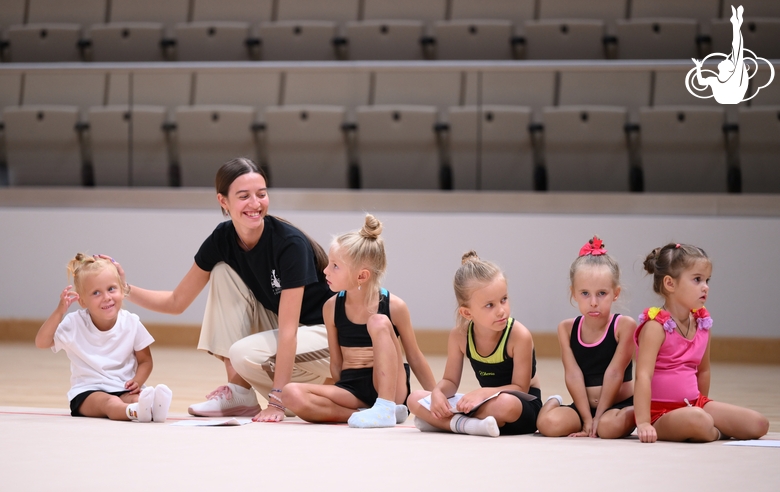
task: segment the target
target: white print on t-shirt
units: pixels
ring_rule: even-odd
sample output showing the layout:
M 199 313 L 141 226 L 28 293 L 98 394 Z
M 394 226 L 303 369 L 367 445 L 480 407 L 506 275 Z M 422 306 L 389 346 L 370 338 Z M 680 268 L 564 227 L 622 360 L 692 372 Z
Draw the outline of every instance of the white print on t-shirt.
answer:
M 280 280 L 276 274 L 275 270 L 272 270 L 271 279 L 271 286 L 275 295 L 280 294 L 281 290 Z

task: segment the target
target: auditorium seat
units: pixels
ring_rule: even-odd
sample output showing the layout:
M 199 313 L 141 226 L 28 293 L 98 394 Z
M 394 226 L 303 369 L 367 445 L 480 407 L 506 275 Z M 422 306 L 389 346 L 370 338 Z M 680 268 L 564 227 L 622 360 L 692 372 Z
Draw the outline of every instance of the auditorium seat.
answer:
M 690 1 L 668 0 L 631 0 L 629 19 L 692 19 L 698 21 L 703 32 L 709 32 L 709 25 L 712 19 L 719 18 L 721 11 L 721 0 L 702 0 Z M 724 10 L 729 12 L 725 17 L 730 17 L 730 12 L 727 5 Z
M 558 101 L 559 106 L 594 105 L 618 106 L 628 108 L 629 121 L 636 121 L 640 107 L 647 106 L 651 104 L 651 87 L 652 73 L 649 69 L 625 70 L 612 70 L 600 68 L 596 69 L 561 69 L 560 74 L 560 81 Z
M 334 41 L 338 33 L 337 24 L 333 21 L 311 20 L 297 20 L 295 21 L 283 21 L 263 23 L 259 24 L 259 31 L 261 59 L 267 61 L 335 61 L 338 57 Z
M 780 2 L 773 0 L 740 0 L 738 4 L 744 6 L 744 15 L 747 17 L 769 17 L 780 18 Z M 728 19 L 732 15 L 730 9 L 724 7 L 721 18 Z
M 604 192 L 628 192 L 630 188 L 629 183 L 629 152 L 625 129 L 627 118 L 626 108 L 603 106 L 563 106 L 546 108 L 543 112 L 544 132 L 544 160 L 547 177 L 548 191 Z
M 355 109 L 359 106 L 369 104 L 371 80 L 371 74 L 366 71 L 354 71 L 346 69 L 337 69 L 321 70 L 314 69 L 310 70 L 298 70 L 286 72 L 284 95 L 281 105 L 313 105 L 340 106 L 346 108 L 348 121 L 354 122 Z
M 107 0 L 28 0 L 27 23 L 70 23 L 84 26 L 95 23 L 105 22 L 107 15 Z M 8 0 L 3 0 L 4 4 Z
M 8 176 L 10 185 L 56 186 L 80 186 L 82 182 L 82 162 L 77 125 L 80 121 L 79 108 L 75 106 L 31 105 L 19 107 L 5 107 L 4 119 Z
M 351 21 L 358 20 L 359 6 L 360 0 L 276 0 L 277 4 L 276 9 L 276 21 L 288 21 L 309 20 L 330 21 L 340 23 Z
M 769 83 L 770 71 L 769 67 L 764 64 L 761 65 L 757 74 L 751 79 L 749 92 L 748 96 L 755 94 L 755 97 L 749 101 L 750 107 L 772 105 L 780 105 L 780 64 L 774 63 L 774 79 Z
M 613 26 L 616 20 L 626 18 L 628 9 L 627 0 L 590 0 L 586 2 L 581 2 L 569 0 L 539 0 L 539 19 L 594 19 L 603 21 L 608 26 Z
M 448 111 L 450 151 L 450 160 L 453 189 L 510 190 L 534 190 L 534 162 L 529 127 L 531 120 L 531 109 L 527 107 L 492 105 L 485 105 L 480 108 L 474 106 L 452 107 Z
M 186 22 L 188 18 L 189 6 L 190 0 L 111 0 L 110 13 L 107 21 L 111 23 L 118 22 L 155 22 L 160 23 L 169 28 L 177 23 Z
M 213 188 L 215 173 L 224 162 L 237 156 L 245 156 L 257 161 L 257 154 L 252 126 L 255 121 L 255 109 L 250 106 L 232 106 L 208 105 L 176 107 L 175 120 L 177 127 L 178 161 L 182 186 L 196 186 Z
M 739 148 L 742 193 L 780 193 L 780 145 L 780 105 L 748 108 L 740 108 L 738 116 L 739 122 Z
M 605 25 L 604 21 L 596 20 L 568 19 L 556 19 L 551 20 L 527 21 L 524 26 L 525 51 L 527 59 L 536 60 L 593 59 L 602 59 L 607 58 L 604 45 Z
M 413 20 L 369 20 L 363 21 L 346 22 L 344 30 L 345 37 L 348 41 L 349 60 L 421 60 L 425 58 L 423 47 L 421 40 L 425 33 L 425 27 L 423 21 Z
M 11 62 L 39 63 L 46 62 L 76 62 L 81 61 L 81 52 L 79 48 L 79 42 L 81 38 L 81 26 L 77 24 L 59 23 L 35 23 L 37 24 L 15 25 L 9 27 L 6 34 L 8 44 L 6 58 Z
M 22 73 L 2 73 L 0 76 L 0 121 L 3 121 L 1 116 L 3 108 L 10 106 L 15 106 L 20 105 L 21 101 L 22 77 Z
M 193 94 L 192 99 L 194 105 L 231 105 L 252 106 L 256 109 L 262 111 L 268 106 L 277 105 L 279 100 L 281 72 L 258 71 L 235 69 L 228 69 L 218 70 L 207 68 L 196 72 L 193 86 Z
M 149 106 L 135 105 L 130 112 L 127 106 L 102 106 L 90 108 L 88 115 L 94 180 L 95 186 L 167 186 L 170 182 L 169 175 L 168 151 L 163 125 L 166 120 L 166 108 L 159 106 Z
M 168 69 L 164 71 L 142 71 L 130 73 L 118 71 L 109 73 L 108 84 L 107 105 L 147 105 L 164 106 L 171 112 L 177 106 L 191 104 L 192 75 L 189 70 L 174 70 Z M 103 102 L 98 102 L 91 105 L 99 105 Z M 132 97 L 130 93 L 132 87 Z
M 433 34 L 436 41 L 436 58 L 442 60 L 508 60 L 514 58 L 512 46 L 513 28 L 511 21 L 506 20 L 471 20 L 440 21 L 434 23 Z
M 59 105 L 76 106 L 84 113 L 92 106 L 104 104 L 106 77 L 105 73 L 97 72 L 44 70 L 25 72 L 21 105 Z
M 161 62 L 167 59 L 165 49 L 162 44 L 165 37 L 165 31 L 162 23 L 150 22 L 115 22 L 106 24 L 95 24 L 89 27 L 89 36 L 91 44 L 92 61 L 97 62 Z
M 691 62 L 690 67 L 680 68 L 659 69 L 655 70 L 653 89 L 653 106 L 671 106 L 676 105 L 721 107 L 713 97 L 705 99 L 695 97 L 686 89 L 685 80 L 688 73 L 695 65 Z M 693 91 L 698 95 L 703 96 L 712 95 L 712 90 L 709 88 L 703 91 Z
M 421 70 L 379 70 L 375 71 L 374 88 L 374 105 L 424 105 L 435 106 L 440 110 L 460 104 L 461 92 L 461 73 L 457 71 L 446 71 L 427 68 Z
M 348 188 L 348 152 L 344 133 L 342 127 L 345 117 L 345 108 L 337 106 L 292 105 L 281 107 L 268 107 L 265 113 L 266 137 L 266 148 L 271 185 L 276 188 Z
M 555 105 L 556 73 L 553 69 L 534 71 L 513 71 L 488 70 L 481 72 L 467 72 L 465 83 L 465 105 L 506 105 L 531 107 L 535 120 L 539 120 L 542 107 Z
M 272 20 L 272 9 L 274 0 L 192 0 L 192 9 L 191 22 L 206 22 L 223 21 L 246 22 L 253 24 Z
M 437 108 L 432 106 L 382 105 L 358 107 L 357 111 L 359 162 L 361 181 L 361 187 L 365 189 L 441 189 L 439 154 L 435 126 L 437 122 Z
M 760 18 L 746 17 L 740 30 L 743 38 L 744 47 L 752 51 L 756 56 L 768 59 L 780 59 L 780 18 Z M 712 51 L 729 55 L 732 50 L 733 28 L 730 20 L 712 20 Z M 751 56 L 748 52 L 744 56 Z
M 248 61 L 256 58 L 247 42 L 250 37 L 250 26 L 249 22 L 225 21 L 198 21 L 200 22 L 182 23 L 177 24 L 174 28 L 174 36 L 176 40 L 176 61 Z
M 447 6 L 447 0 L 364 0 L 363 11 L 363 20 L 418 20 L 429 24 L 437 21 L 441 21 L 445 19 Z
M 450 20 L 493 19 L 509 20 L 516 26 L 521 26 L 524 22 L 535 18 L 535 6 L 536 0 L 451 0 L 450 15 Z
M 628 20 L 619 20 L 616 26 L 617 50 L 618 58 L 627 60 L 638 59 L 679 59 L 688 60 L 701 57 L 698 51 L 697 40 L 699 26 L 697 21 L 693 19 L 630 19 Z
M 725 120 L 725 111 L 721 108 L 707 108 L 692 106 L 668 106 L 664 107 L 642 108 L 640 112 L 641 138 L 641 157 L 644 181 L 644 190 L 648 192 L 675 193 L 702 192 L 709 193 L 723 193 L 727 191 L 727 162 L 723 127 Z

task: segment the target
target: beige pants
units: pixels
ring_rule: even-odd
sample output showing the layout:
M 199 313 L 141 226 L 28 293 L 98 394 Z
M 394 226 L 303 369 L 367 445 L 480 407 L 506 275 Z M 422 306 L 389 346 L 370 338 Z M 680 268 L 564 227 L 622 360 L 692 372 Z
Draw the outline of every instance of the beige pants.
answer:
M 236 272 L 225 263 L 218 263 L 210 274 L 210 287 L 198 347 L 215 355 L 229 358 L 237 373 L 248 382 L 262 395 L 268 394 L 273 386 L 275 359 L 277 350 L 278 322 L 276 314 L 264 308 Z M 297 333 L 297 346 L 291 382 L 321 383 L 330 376 L 328 343 L 325 325 L 309 326 L 300 326 Z

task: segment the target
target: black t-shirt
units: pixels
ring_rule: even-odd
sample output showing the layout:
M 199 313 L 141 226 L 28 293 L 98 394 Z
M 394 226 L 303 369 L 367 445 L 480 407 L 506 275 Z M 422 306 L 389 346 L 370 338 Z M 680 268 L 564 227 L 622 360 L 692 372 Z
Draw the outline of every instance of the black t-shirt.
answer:
M 195 262 L 202 270 L 210 272 L 217 263 L 224 262 L 236 271 L 258 300 L 265 308 L 278 314 L 281 290 L 305 286 L 299 324 L 306 325 L 323 324 L 322 307 L 326 300 L 334 294 L 327 285 L 323 272 L 318 270 L 313 249 L 304 234 L 295 227 L 272 216 L 265 216 L 264 221 L 264 229 L 259 241 L 250 251 L 244 251 L 239 245 L 234 225 L 230 220 L 220 223 L 213 232 L 203 243 L 195 256 Z

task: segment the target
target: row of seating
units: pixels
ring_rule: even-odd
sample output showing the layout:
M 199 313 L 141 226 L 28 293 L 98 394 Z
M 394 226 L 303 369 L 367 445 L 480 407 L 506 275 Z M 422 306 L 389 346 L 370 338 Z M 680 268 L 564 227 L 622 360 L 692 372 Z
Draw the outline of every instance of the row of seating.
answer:
M 266 107 L 262 121 L 253 106 L 181 106 L 170 115 L 163 106 L 103 106 L 90 108 L 84 119 L 76 106 L 37 106 L 4 108 L 4 131 L 10 185 L 60 185 L 213 186 L 213 173 L 222 162 L 239 154 L 253 157 L 268 169 L 272 186 L 300 188 L 432 189 L 690 192 L 780 192 L 780 106 L 739 109 L 737 123 L 726 124 L 725 109 L 682 106 L 640 108 L 638 123 L 630 123 L 627 108 L 600 106 L 543 107 L 540 120 L 535 122 L 531 108 L 516 106 L 457 106 L 441 112 L 434 106 L 404 105 L 358 106 L 352 121 L 343 106 L 308 106 Z
M 159 22 L 171 27 L 174 23 L 208 21 L 229 21 L 252 22 L 314 20 L 325 20 L 341 22 L 364 20 L 420 20 L 428 22 L 447 20 L 480 19 L 505 19 L 517 23 L 533 20 L 564 18 L 595 19 L 611 22 L 620 19 L 647 18 L 690 18 L 705 22 L 718 18 L 727 19 L 731 16 L 730 3 L 719 0 L 697 0 L 693 2 L 682 2 L 677 0 L 556 0 L 381 0 L 99 0 L 4 0 L 0 5 L 0 30 L 12 25 L 43 23 L 75 23 L 85 25 L 100 23 L 133 22 Z M 733 5 L 744 5 L 746 17 L 780 17 L 780 5 L 774 0 L 741 0 Z
M 332 64 L 191 66 L 118 68 L 114 66 L 69 68 L 0 68 L 0 107 L 35 105 L 73 105 L 84 111 L 93 106 L 130 104 L 137 105 L 159 105 L 170 109 L 184 105 L 248 105 L 261 112 L 268 106 L 307 104 L 345 106 L 350 111 L 361 105 L 410 104 L 431 105 L 441 109 L 462 105 L 493 104 L 529 106 L 537 112 L 543 107 L 561 105 L 614 105 L 628 107 L 633 120 L 640 107 L 666 105 L 700 105 L 720 107 L 713 99 L 699 99 L 687 92 L 684 81 L 690 68 L 681 63 L 651 64 L 589 64 L 533 65 L 517 64 L 496 66 L 463 64 L 420 66 L 400 63 L 396 65 L 336 65 Z M 776 80 L 743 105 L 780 105 L 780 84 Z M 769 68 L 765 64 L 751 82 L 750 95 L 768 80 Z
M 604 20 L 569 19 L 530 20 L 516 26 L 511 20 L 481 19 L 438 21 L 427 27 L 422 20 L 382 20 L 350 21 L 340 28 L 335 21 L 304 20 L 267 22 L 254 25 L 247 22 L 221 21 L 177 23 L 169 31 L 160 23 L 115 23 L 90 25 L 87 29 L 77 24 L 34 24 L 10 26 L 3 44 L 2 60 L 9 62 L 171 61 L 300 60 L 439 60 L 580 59 L 679 59 L 702 58 L 713 51 L 730 53 L 733 29 L 729 20 L 713 20 L 709 35 L 703 35 L 699 22 L 694 19 L 636 19 L 616 21 L 611 35 Z M 745 46 L 766 59 L 780 58 L 780 18 L 748 19 L 743 34 Z

